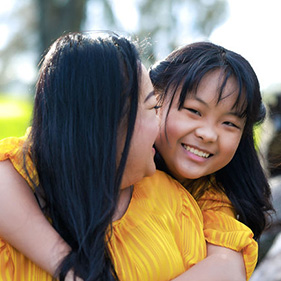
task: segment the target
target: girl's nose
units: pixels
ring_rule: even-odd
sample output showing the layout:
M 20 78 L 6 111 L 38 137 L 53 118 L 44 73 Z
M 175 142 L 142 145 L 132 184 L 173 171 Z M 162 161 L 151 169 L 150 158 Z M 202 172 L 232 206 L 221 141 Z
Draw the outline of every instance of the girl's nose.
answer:
M 218 139 L 218 135 L 216 131 L 213 127 L 209 125 L 210 126 L 205 125 L 207 126 L 197 128 L 195 131 L 195 135 L 199 138 L 203 140 L 205 142 L 214 142 Z

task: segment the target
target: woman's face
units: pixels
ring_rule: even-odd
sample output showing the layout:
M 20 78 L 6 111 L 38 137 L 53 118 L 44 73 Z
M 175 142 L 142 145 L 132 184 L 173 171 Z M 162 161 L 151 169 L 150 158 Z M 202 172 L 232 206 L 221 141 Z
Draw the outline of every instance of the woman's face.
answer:
M 183 182 L 187 179 L 196 179 L 214 173 L 229 163 L 233 157 L 239 144 L 243 131 L 245 122 L 245 118 L 240 118 L 235 107 L 233 107 L 237 97 L 237 83 L 233 77 L 229 78 L 223 92 L 221 100 L 217 102 L 219 88 L 220 86 L 221 72 L 217 70 L 206 74 L 201 81 L 197 90 L 197 93 L 188 95 L 182 108 L 178 110 L 179 89 L 176 94 L 169 113 L 167 119 L 165 118 L 167 113 L 168 105 L 164 105 L 160 112 L 161 122 L 160 129 L 160 133 L 156 141 L 156 147 L 163 158 L 169 170 L 179 181 Z M 166 122 L 166 135 L 165 132 L 165 120 Z
M 156 170 L 154 159 L 155 151 L 153 147 L 156 138 L 159 132 L 159 119 L 156 112 L 157 101 L 155 96 L 153 87 L 146 68 L 142 64 L 142 73 L 141 78 L 139 103 L 135 126 L 131 142 L 127 161 L 121 184 L 121 188 L 125 188 L 135 183 L 144 177 L 153 175 Z

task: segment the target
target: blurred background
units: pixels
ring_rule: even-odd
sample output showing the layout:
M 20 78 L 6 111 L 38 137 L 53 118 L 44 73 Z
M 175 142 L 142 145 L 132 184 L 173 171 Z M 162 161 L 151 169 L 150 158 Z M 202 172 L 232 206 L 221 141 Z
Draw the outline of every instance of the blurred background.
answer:
M 281 163 L 281 44 L 280 32 L 281 24 L 281 0 L 122 0 L 11 0 L 7 1 L 1 0 L 0 5 L 0 138 L 23 135 L 30 123 L 35 82 L 37 77 L 38 65 L 44 52 L 53 41 L 65 32 L 72 31 L 110 30 L 136 38 L 146 46 L 142 58 L 147 67 L 156 61 L 165 57 L 176 47 L 196 41 L 207 40 L 223 46 L 243 55 L 251 64 L 255 70 L 259 79 L 263 96 L 269 111 L 267 120 L 263 126 L 256 131 L 257 144 L 264 156 L 265 164 L 268 169 L 272 187 L 274 202 L 278 213 L 273 216 L 273 226 L 264 234 L 260 242 L 260 262 L 252 280 L 281 280 L 281 272 L 275 273 L 271 270 L 271 274 L 266 276 L 274 262 L 266 263 L 265 253 L 268 259 L 273 256 L 267 251 L 279 242 L 279 258 L 281 258 L 281 243 L 280 239 L 281 221 L 280 209 L 281 203 L 281 167 L 277 165 Z

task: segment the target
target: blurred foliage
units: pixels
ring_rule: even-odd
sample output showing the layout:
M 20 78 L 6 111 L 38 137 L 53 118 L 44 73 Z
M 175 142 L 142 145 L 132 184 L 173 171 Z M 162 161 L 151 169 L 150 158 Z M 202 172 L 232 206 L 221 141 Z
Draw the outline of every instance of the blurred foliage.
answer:
M 0 95 L 0 140 L 6 137 L 15 136 L 22 136 L 25 132 L 30 123 L 31 118 L 32 114 L 32 104 L 30 100 L 21 100 L 17 98 L 9 96 L 4 95 Z
M 14 8 L 9 15 L 1 15 L 0 25 L 8 22 L 12 29 L 5 47 L 0 49 L 0 87 L 9 81 L 13 84 L 14 72 L 18 70 L 17 62 L 24 59 L 24 55 L 29 54 L 35 64 L 39 62 L 45 51 L 55 39 L 64 33 L 72 31 L 100 29 L 105 30 L 112 30 L 118 33 L 127 32 L 124 28 L 116 7 L 119 5 L 118 0 L 27 0 L 23 1 L 15 0 Z M 148 40 L 152 43 L 146 50 L 147 57 L 143 57 L 147 66 L 161 57 L 165 56 L 181 44 L 187 43 L 194 34 L 207 39 L 211 32 L 228 17 L 228 0 L 133 0 L 138 16 L 136 27 L 129 32 L 141 40 Z M 124 14 L 130 18 L 132 11 L 127 8 Z
M 7 14 L 1 14 L 0 25 L 8 23 L 12 28 L 5 46 L 0 48 L 0 91 L 15 91 L 19 89 L 24 92 L 24 85 L 19 83 L 18 87 L 14 90 L 18 82 L 18 78 L 29 71 L 20 65 L 27 60 L 35 65 L 39 63 L 44 52 L 53 41 L 64 33 L 71 31 L 100 29 L 105 30 L 111 30 L 129 35 L 122 25 L 122 21 L 116 8 L 119 4 L 118 0 L 27 0 L 23 1 L 14 0 L 14 6 L 11 12 Z M 182 43 L 189 43 L 188 38 L 192 38 L 190 34 L 195 33 L 207 39 L 213 29 L 223 22 L 228 14 L 228 4 L 226 0 L 133 0 L 138 15 L 137 25 L 130 33 L 132 37 L 137 38 L 143 50 L 141 56 L 144 64 L 148 67 L 158 59 L 165 56 Z M 0 95 L 0 138 L 11 135 L 22 135 L 29 122 L 31 110 L 29 102 L 10 100 Z M 131 16 L 132 11 L 126 8 L 125 15 Z
M 228 2 L 224 0 L 163 0 L 143 0 L 139 1 L 136 1 L 136 6 L 140 16 L 137 30 L 135 32 L 136 36 L 143 40 L 148 38 L 151 43 L 147 51 L 148 57 L 143 56 L 142 59 L 145 65 L 149 66 L 157 60 L 162 58 L 167 55 L 173 50 L 183 44 L 190 43 L 190 38 L 194 35 L 199 36 L 207 40 L 213 30 L 227 18 L 228 14 Z

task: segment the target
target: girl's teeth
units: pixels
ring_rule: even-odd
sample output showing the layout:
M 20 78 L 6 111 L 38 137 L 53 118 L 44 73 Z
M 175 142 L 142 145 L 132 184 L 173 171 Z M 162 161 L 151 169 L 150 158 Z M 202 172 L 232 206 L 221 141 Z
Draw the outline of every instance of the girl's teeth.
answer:
M 184 144 L 184 148 L 188 151 L 189 151 L 194 154 L 204 158 L 208 158 L 210 154 L 208 153 L 206 153 L 202 151 L 200 151 L 189 146 L 185 145 Z

